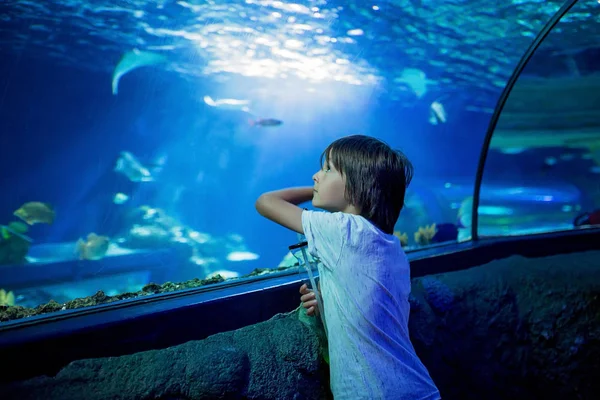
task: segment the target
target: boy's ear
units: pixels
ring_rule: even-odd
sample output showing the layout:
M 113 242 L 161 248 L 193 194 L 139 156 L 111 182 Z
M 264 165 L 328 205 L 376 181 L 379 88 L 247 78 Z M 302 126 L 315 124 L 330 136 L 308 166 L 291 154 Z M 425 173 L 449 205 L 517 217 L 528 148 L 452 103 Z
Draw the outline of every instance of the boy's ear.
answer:
M 276 196 L 266 194 L 262 194 L 257 200 L 255 204 L 256 210 L 263 216 L 281 225 L 298 233 L 304 234 L 302 223 L 302 215 L 303 209 Z

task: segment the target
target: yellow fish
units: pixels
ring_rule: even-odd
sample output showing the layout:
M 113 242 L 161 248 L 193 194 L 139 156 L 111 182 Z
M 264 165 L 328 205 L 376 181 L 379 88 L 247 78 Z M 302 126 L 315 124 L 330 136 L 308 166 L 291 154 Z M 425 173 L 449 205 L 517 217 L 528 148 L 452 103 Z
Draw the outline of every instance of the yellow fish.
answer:
M 86 241 L 80 238 L 76 244 L 76 251 L 78 254 L 80 260 L 98 260 L 103 258 L 106 254 L 110 243 L 109 237 L 96 235 L 95 233 L 90 233 L 87 237 Z
M 55 218 L 55 212 L 51 206 L 46 203 L 38 202 L 29 202 L 22 205 L 19 209 L 14 212 L 14 215 L 21 219 L 29 225 L 33 225 L 37 223 L 41 223 L 52 224 Z

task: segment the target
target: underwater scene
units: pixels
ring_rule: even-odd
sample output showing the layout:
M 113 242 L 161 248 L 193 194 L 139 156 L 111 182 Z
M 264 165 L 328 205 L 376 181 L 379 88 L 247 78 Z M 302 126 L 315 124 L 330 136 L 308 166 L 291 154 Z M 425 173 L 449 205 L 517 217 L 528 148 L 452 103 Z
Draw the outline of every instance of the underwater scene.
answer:
M 452 0 L 310 1 L 236 0 L 211 1 L 65 0 L 48 2 L 8 0 L 0 8 L 0 171 L 0 322 L 143 296 L 280 274 L 298 274 L 299 262 L 288 246 L 298 242 L 296 234 L 261 217 L 253 207 L 260 193 L 285 187 L 311 185 L 322 152 L 334 139 L 351 134 L 372 135 L 405 152 L 416 168 L 395 232 L 407 253 L 481 237 L 515 236 L 585 228 L 600 223 L 600 3 L 580 0 L 557 24 L 530 60 L 507 98 L 491 138 L 482 180 L 476 189 L 479 160 L 492 115 L 515 67 L 540 30 L 562 5 L 562 1 L 517 0 L 493 1 Z M 473 226 L 474 192 L 478 188 L 477 225 Z

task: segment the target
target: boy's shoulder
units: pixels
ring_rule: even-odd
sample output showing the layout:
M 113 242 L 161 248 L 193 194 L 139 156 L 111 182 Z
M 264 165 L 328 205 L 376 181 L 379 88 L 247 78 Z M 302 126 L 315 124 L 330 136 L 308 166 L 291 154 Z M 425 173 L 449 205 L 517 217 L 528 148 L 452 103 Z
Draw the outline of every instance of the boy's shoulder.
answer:
M 332 234 L 341 234 L 348 237 L 353 236 L 357 236 L 361 237 L 368 236 L 377 236 L 394 239 L 393 235 L 385 233 L 374 224 L 363 216 L 344 212 L 313 211 L 309 210 L 304 210 L 302 216 L 304 226 L 308 224 L 310 229 L 317 229 Z

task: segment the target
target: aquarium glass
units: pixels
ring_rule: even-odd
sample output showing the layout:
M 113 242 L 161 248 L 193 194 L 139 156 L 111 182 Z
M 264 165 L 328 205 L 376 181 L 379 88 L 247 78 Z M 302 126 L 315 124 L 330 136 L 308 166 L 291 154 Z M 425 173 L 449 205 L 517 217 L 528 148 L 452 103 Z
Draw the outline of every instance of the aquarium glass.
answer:
M 492 136 L 481 189 L 481 199 L 478 211 L 478 231 L 481 236 L 519 235 L 572 229 L 600 223 L 600 103 L 600 47 L 598 43 L 600 3 L 593 1 L 579 1 L 557 24 L 533 55 L 509 95 Z
M 0 316 L 2 320 L 214 284 L 230 279 L 258 279 L 299 267 L 288 246 L 297 242 L 296 234 L 261 217 L 253 205 L 262 192 L 293 186 L 311 186 L 321 153 L 332 140 L 351 134 L 372 135 L 407 153 L 416 171 L 395 231 L 407 251 L 469 238 L 474 179 L 485 131 L 499 96 L 518 61 L 542 27 L 561 6 L 561 1 L 401 1 L 272 1 L 266 0 L 224 1 L 107 1 L 58 0 L 54 1 L 4 1 L 0 13 L 0 159 L 2 195 L 0 199 Z M 507 193 L 523 176 L 532 177 L 530 168 L 502 179 L 493 166 L 506 170 L 516 156 L 499 152 L 491 157 L 485 181 Z M 571 41 L 585 47 L 576 29 L 588 19 L 579 16 L 561 24 L 568 36 L 556 32 L 549 45 L 571 54 Z M 571 178 L 531 187 L 537 192 L 550 186 L 561 193 L 578 193 Z M 555 57 L 548 53 L 549 60 L 579 59 L 578 53 Z M 582 78 L 589 72 L 578 64 Z M 593 175 L 593 160 L 585 159 Z M 552 176 L 561 166 L 560 154 Z M 484 186 L 483 195 L 496 193 Z

